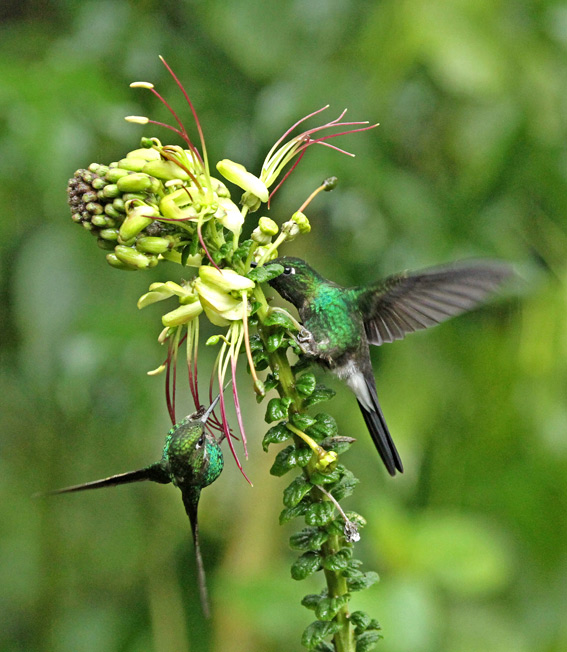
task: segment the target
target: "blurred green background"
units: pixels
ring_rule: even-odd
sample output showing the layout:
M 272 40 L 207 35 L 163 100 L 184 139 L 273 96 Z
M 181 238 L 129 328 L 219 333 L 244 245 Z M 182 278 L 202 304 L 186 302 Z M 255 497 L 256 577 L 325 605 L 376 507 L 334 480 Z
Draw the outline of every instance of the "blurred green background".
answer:
M 304 593 L 320 590 L 320 577 L 299 584 L 290 579 L 287 539 L 295 527 L 276 524 L 286 480 L 268 476 L 272 455 L 261 452 L 264 408 L 243 391 L 243 407 L 249 435 L 251 489 L 231 465 L 201 500 L 202 536 L 215 618 L 203 623 L 196 595 L 189 526 L 175 489 L 144 484 L 35 502 L 32 493 L 137 468 L 158 458 L 168 423 L 161 379 L 144 375 L 161 362 L 159 309 L 137 312 L 136 298 L 174 267 L 126 275 L 107 266 L 93 239 L 70 222 L 64 189 L 75 168 L 120 159 L 144 134 L 169 139 L 165 132 L 125 124 L 128 113 L 166 117 L 149 93 L 127 87 L 134 80 L 154 81 L 190 124 L 189 113 L 156 55 L 163 54 L 184 82 L 199 112 L 212 160 L 229 157 L 256 171 L 273 141 L 298 118 L 328 103 L 332 118 L 347 106 L 350 118 L 382 123 L 378 129 L 337 142 L 358 155 L 353 159 L 313 147 L 275 200 L 270 215 L 282 222 L 326 175 L 335 174 L 341 181 L 333 194 L 320 196 L 308 210 L 314 230 L 284 251 L 308 257 L 323 273 L 347 285 L 397 271 L 473 256 L 497 257 L 515 262 L 524 280 L 514 295 L 432 330 L 373 352 L 381 403 L 407 469 L 393 481 L 379 463 L 352 397 L 344 388 L 329 406 L 344 433 L 360 438 L 345 460 L 363 481 L 347 505 L 369 518 L 360 546 L 367 568 L 380 571 L 381 582 L 352 602 L 380 620 L 384 630 L 383 652 L 556 652 L 567 650 L 567 149 L 567 8 L 561 1 L 299 0 L 274 4 L 256 1 L 61 1 L 6 3 L 0 8 L 0 344 L 0 649 L 4 652 L 180 652 L 300 650 L 300 634 L 313 615 L 298 604 Z

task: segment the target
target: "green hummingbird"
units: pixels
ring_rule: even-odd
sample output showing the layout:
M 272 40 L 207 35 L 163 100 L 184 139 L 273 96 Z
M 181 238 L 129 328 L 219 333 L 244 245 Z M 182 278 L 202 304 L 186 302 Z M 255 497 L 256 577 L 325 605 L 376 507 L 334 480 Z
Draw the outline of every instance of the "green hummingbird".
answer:
M 216 438 L 205 431 L 206 422 L 214 410 L 219 399 L 219 394 L 208 408 L 202 407 L 173 426 L 167 435 L 161 460 L 144 468 L 134 471 L 118 474 L 107 478 L 68 487 L 50 492 L 44 495 L 61 494 L 112 486 L 147 480 L 163 484 L 172 483 L 181 490 L 183 503 L 190 522 L 194 543 L 200 595 L 203 611 L 206 617 L 210 615 L 204 568 L 200 549 L 197 513 L 201 490 L 216 480 L 222 471 L 224 463 L 222 451 Z
M 432 326 L 473 308 L 513 273 L 507 264 L 494 261 L 472 261 L 393 275 L 369 285 L 346 288 L 326 279 L 301 259 L 292 257 L 279 257 L 266 264 L 267 269 L 272 263 L 284 266 L 283 272 L 268 282 L 284 298 L 296 307 L 304 327 L 296 338 L 303 353 L 345 381 L 355 395 L 371 437 L 390 475 L 403 471 L 403 466 L 386 424 L 379 402 L 370 359 L 369 344 L 378 345 L 404 338 L 406 334 Z

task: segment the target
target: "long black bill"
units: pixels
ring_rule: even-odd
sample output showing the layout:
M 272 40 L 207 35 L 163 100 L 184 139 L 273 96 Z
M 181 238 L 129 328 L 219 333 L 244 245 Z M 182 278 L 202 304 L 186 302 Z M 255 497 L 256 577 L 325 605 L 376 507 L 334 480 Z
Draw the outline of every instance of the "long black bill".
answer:
M 82 491 L 126 484 L 147 480 L 163 484 L 166 484 L 170 482 L 169 476 L 166 475 L 161 468 L 159 462 L 146 468 L 115 475 L 102 479 L 68 487 L 43 493 L 34 494 L 34 497 L 40 497 Z

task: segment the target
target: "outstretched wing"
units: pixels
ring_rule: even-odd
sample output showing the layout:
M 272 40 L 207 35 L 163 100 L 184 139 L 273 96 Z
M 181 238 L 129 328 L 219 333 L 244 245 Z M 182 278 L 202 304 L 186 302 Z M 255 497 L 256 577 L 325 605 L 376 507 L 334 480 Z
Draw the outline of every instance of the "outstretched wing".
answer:
M 369 343 L 379 345 L 404 338 L 407 333 L 427 328 L 474 308 L 513 274 L 512 268 L 507 264 L 495 261 L 475 261 L 427 269 L 419 272 L 394 275 L 369 287 L 353 289 L 358 297 L 358 305 L 362 315 Z

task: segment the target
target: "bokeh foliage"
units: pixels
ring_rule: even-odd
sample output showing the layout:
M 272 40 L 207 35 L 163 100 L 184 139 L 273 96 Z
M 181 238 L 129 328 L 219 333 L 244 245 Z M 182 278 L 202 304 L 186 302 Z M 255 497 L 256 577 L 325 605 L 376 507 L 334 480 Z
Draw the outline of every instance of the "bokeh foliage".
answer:
M 494 256 L 517 262 L 523 279 L 514 297 L 375 352 L 375 366 L 381 403 L 408 470 L 394 481 L 382 471 L 351 396 L 341 389 L 333 407 L 343 432 L 360 438 L 347 460 L 362 481 L 357 509 L 369 519 L 362 543 L 368 565 L 381 571 L 382 582 L 360 598 L 359 606 L 379 616 L 384 630 L 383 652 L 558 652 L 567 648 L 567 325 L 567 149 L 567 11 L 561 2 L 299 0 L 287 3 L 237 2 L 24 2 L 0 8 L 0 294 L 0 396 L 0 649 L 4 651 L 120 652 L 299 649 L 298 637 L 311 616 L 298 605 L 305 588 L 290 581 L 286 531 L 277 525 L 283 482 L 267 475 L 271 461 L 259 447 L 265 424 L 251 395 L 243 406 L 252 443 L 248 471 L 256 486 L 251 490 L 231 468 L 202 496 L 202 534 L 216 615 L 203 624 L 196 596 L 188 525 L 173 489 L 143 485 L 37 503 L 31 493 L 135 468 L 157 458 L 168 425 L 161 382 L 144 374 L 161 362 L 157 313 L 138 313 L 134 301 L 160 273 L 123 274 L 107 266 L 91 238 L 70 222 L 64 193 L 68 176 L 93 160 L 109 163 L 135 147 L 144 130 L 122 122 L 125 114 L 163 115 L 148 95 L 128 88 L 130 80 L 151 80 L 181 108 L 182 103 L 156 57 L 161 52 L 187 86 L 201 116 L 211 156 L 239 160 L 255 171 L 273 140 L 295 119 L 329 102 L 335 114 L 347 105 L 351 118 L 381 122 L 379 130 L 345 139 L 356 159 L 311 149 L 274 204 L 271 217 L 282 221 L 325 176 L 337 174 L 341 185 L 310 208 L 313 231 L 291 254 L 304 255 L 325 274 L 344 283 L 469 256 Z

